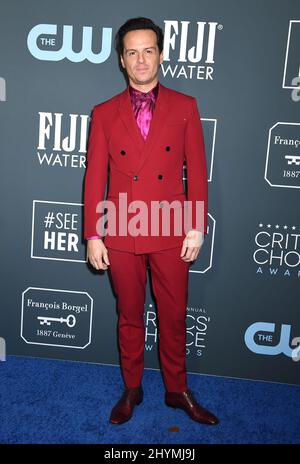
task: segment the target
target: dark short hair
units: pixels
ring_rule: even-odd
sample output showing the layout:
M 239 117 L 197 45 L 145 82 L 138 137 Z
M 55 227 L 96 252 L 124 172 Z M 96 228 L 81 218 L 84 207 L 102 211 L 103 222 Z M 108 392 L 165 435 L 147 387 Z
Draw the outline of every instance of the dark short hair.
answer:
M 116 34 L 115 39 L 115 48 L 118 54 L 119 55 L 123 55 L 124 45 L 123 39 L 126 33 L 130 31 L 144 29 L 148 29 L 152 30 L 156 33 L 157 39 L 157 43 L 160 54 L 163 49 L 163 40 L 164 38 L 162 29 L 151 20 L 152 19 L 142 17 L 138 17 L 129 19 L 121 26 Z

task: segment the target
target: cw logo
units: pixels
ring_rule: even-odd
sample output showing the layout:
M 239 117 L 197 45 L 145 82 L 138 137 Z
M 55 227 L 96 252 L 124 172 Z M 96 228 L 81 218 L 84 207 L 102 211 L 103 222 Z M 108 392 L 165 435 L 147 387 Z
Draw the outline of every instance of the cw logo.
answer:
M 44 50 L 39 47 L 42 46 L 56 46 L 57 25 L 51 24 L 40 24 L 33 27 L 28 34 L 27 45 L 30 52 L 34 57 L 40 60 L 53 61 L 59 61 L 65 58 L 76 63 L 81 62 L 86 59 L 92 63 L 97 64 L 103 63 L 105 61 L 109 58 L 111 51 L 112 28 L 102 28 L 102 50 L 97 54 L 92 51 L 92 43 L 93 27 L 83 27 L 82 36 L 82 48 L 80 52 L 74 52 L 72 47 L 73 37 L 73 26 L 69 25 L 63 25 L 62 44 L 60 50 Z M 51 38 L 41 37 L 42 36 L 55 36 Z
M 273 340 L 273 335 L 275 331 L 275 323 L 257 322 L 247 328 L 244 338 L 246 346 L 254 353 L 274 356 L 282 353 L 296 361 L 300 360 L 300 339 L 298 336 L 292 340 L 292 346 L 297 346 L 293 350 L 290 346 L 290 342 L 291 326 L 286 324 L 282 324 L 281 327 L 280 339 L 277 345 L 269 345 Z M 260 344 L 256 343 L 255 336 L 258 336 Z

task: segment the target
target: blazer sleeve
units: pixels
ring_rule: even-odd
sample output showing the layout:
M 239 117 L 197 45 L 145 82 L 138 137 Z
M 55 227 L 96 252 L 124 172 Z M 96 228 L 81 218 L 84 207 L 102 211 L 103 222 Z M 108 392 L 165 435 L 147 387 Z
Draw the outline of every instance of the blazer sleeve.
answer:
M 84 186 L 84 238 L 87 239 L 90 237 L 97 236 L 102 237 L 101 230 L 97 230 L 97 221 L 100 216 L 96 209 L 99 202 L 104 201 L 108 171 L 108 146 L 101 118 L 100 107 L 93 107 L 92 116 L 90 124 L 90 133 L 88 143 L 86 172 Z
M 189 200 L 189 205 L 188 210 L 191 214 L 191 221 L 192 229 L 199 230 L 205 234 L 207 234 L 208 210 L 208 185 L 206 159 L 203 131 L 196 98 L 192 97 L 192 109 L 187 124 L 185 135 L 185 157 L 187 172 L 187 200 Z M 196 208 L 199 217 L 198 224 L 196 222 Z M 196 201 L 202 202 L 197 205 Z

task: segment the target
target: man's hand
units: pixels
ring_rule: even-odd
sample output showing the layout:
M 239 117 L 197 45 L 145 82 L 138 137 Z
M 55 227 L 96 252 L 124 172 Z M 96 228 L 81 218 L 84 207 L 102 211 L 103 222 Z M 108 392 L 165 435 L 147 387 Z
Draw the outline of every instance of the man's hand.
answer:
M 106 247 L 101 239 L 93 239 L 87 241 L 87 257 L 90 263 L 95 269 L 100 270 L 106 270 L 108 269 L 108 265 L 110 265 L 108 257 L 108 252 Z
M 204 240 L 204 235 L 202 232 L 195 230 L 190 230 L 184 239 L 183 244 L 180 256 L 185 262 L 189 262 L 194 261 L 197 257 Z

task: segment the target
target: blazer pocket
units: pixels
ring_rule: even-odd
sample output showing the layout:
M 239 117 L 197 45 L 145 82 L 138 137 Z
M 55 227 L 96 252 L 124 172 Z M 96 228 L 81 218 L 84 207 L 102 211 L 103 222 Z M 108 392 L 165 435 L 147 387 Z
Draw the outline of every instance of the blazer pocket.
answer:
M 161 203 L 167 202 L 170 204 L 175 200 L 177 200 L 173 209 L 183 208 L 184 204 L 184 200 L 186 200 L 186 196 L 185 193 L 181 193 L 179 194 L 174 194 L 161 199 Z
M 167 122 L 166 125 L 169 126 L 175 126 L 182 125 L 182 126 L 186 124 L 186 121 L 173 121 L 171 122 Z

